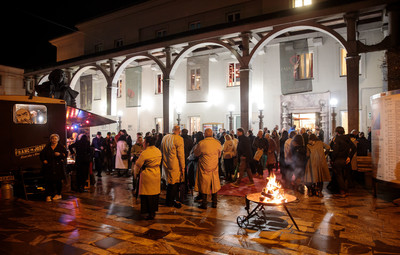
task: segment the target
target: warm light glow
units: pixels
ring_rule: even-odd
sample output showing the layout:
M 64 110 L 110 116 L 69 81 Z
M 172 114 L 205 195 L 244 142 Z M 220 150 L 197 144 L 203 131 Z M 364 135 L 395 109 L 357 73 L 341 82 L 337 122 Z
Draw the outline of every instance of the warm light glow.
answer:
M 119 117 L 123 116 L 123 112 L 122 111 L 118 111 L 117 114 Z
M 286 197 L 285 199 L 284 191 L 281 187 L 280 183 L 276 180 L 276 176 L 272 173 L 267 179 L 267 184 L 265 188 L 263 188 L 263 190 L 261 194 L 260 201 L 266 203 L 275 203 L 277 204 L 286 202 Z
M 336 107 L 338 103 L 338 100 L 335 98 L 331 98 L 330 100 L 330 104 L 332 107 Z
M 228 107 L 228 110 L 229 112 L 233 112 L 235 110 L 235 106 L 232 104 L 231 103 Z
M 263 110 L 265 106 L 264 107 L 264 103 L 258 103 L 257 108 L 258 106 L 258 110 Z

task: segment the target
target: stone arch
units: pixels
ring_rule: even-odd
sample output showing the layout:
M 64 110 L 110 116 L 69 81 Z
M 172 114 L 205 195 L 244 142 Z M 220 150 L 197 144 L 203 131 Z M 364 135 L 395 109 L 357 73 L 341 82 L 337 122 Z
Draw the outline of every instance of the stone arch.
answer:
M 173 76 L 183 58 L 185 58 L 188 54 L 197 49 L 208 45 L 214 45 L 221 46 L 225 48 L 231 52 L 236 57 L 242 67 L 243 66 L 245 65 L 239 53 L 230 45 L 225 43 L 218 40 L 208 40 L 206 41 L 202 41 L 194 44 L 190 44 L 190 45 L 185 47 L 174 59 L 171 65 L 170 73 L 170 76 Z
M 97 64 L 91 64 L 83 66 L 82 66 L 76 71 L 71 79 L 70 86 L 73 90 L 74 89 L 78 80 L 83 73 L 88 70 L 92 68 L 94 68 L 99 70 L 102 72 L 106 79 L 107 80 L 109 79 L 109 75 L 102 67 Z
M 330 28 L 314 22 L 300 22 L 302 23 L 284 25 L 275 28 L 262 38 L 253 49 L 250 55 L 249 64 L 250 65 L 259 51 L 265 46 L 272 40 L 278 36 L 287 32 L 295 30 L 302 30 L 306 29 L 313 30 L 324 33 L 329 35 L 336 40 L 349 52 L 349 46 L 347 42 L 339 33 L 334 30 Z
M 118 79 L 127 66 L 136 59 L 142 57 L 146 57 L 154 61 L 160 68 L 164 75 L 166 74 L 166 70 L 165 66 L 162 61 L 161 61 L 156 57 L 152 55 L 149 53 L 143 53 L 145 54 L 141 54 L 127 57 L 121 62 L 112 78 L 112 83 L 110 84 L 116 84 Z

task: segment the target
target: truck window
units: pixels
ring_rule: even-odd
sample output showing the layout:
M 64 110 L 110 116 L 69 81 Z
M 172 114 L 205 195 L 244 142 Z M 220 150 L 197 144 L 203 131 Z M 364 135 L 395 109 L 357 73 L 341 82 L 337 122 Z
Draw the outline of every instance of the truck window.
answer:
M 19 124 L 46 124 L 47 122 L 47 108 L 45 105 L 25 104 L 15 104 L 13 108 L 13 119 L 14 123 Z

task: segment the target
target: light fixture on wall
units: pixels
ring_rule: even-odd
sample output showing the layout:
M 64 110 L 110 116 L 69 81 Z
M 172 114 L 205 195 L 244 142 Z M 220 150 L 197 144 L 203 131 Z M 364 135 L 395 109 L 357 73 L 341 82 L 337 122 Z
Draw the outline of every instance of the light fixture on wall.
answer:
M 152 71 L 159 71 L 160 70 L 158 65 L 156 64 L 152 64 L 150 68 L 151 68 Z
M 122 128 L 122 117 L 123 113 L 122 111 L 118 111 L 117 116 L 118 114 L 118 133 Z
M 229 117 L 229 130 L 232 130 L 233 128 L 233 112 L 235 108 L 236 107 L 232 104 L 231 103 L 228 107 L 228 110 L 230 114 Z
M 332 117 L 332 135 L 333 137 L 335 133 L 336 123 L 336 119 L 337 113 L 335 111 L 336 106 L 337 108 L 338 100 L 335 98 L 331 98 L 330 101 L 330 105 L 332 109 L 331 115 Z
M 182 108 L 181 107 L 177 107 L 176 109 L 177 115 L 177 125 L 180 126 L 181 122 L 181 118 Z
M 259 114 L 258 118 L 259 116 L 259 128 L 260 130 L 263 129 L 263 119 L 264 117 L 263 113 L 264 105 L 263 103 L 259 103 L 258 106 Z

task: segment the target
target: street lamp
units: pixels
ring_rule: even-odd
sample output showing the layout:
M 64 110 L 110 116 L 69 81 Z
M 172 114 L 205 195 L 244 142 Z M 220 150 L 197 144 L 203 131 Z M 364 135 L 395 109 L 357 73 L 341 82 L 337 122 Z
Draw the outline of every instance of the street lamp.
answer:
M 123 113 L 122 111 L 118 111 L 117 116 L 118 114 L 118 133 L 122 128 L 122 117 Z
M 335 132 L 336 124 L 336 120 L 337 112 L 336 114 L 335 109 L 338 103 L 338 100 L 335 98 L 331 98 L 330 101 L 330 105 L 332 109 L 332 114 L 331 112 L 332 120 L 332 136 L 334 136 Z
M 177 107 L 176 109 L 177 115 L 177 125 L 180 126 L 181 118 L 180 117 L 182 112 L 182 108 L 181 107 Z
M 264 116 L 263 113 L 264 105 L 265 104 L 261 103 L 259 105 L 258 103 L 259 117 L 258 115 L 259 119 L 259 128 L 260 130 L 263 129 L 263 120 Z
M 228 110 L 230 114 L 229 117 L 229 130 L 232 130 L 233 128 L 233 112 L 235 108 L 236 107 L 232 104 L 231 103 L 228 107 Z

